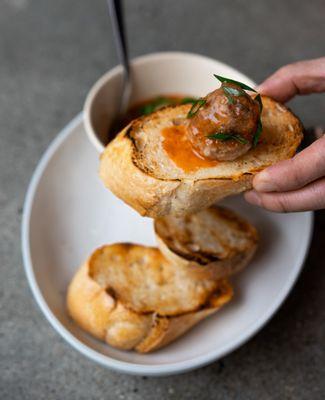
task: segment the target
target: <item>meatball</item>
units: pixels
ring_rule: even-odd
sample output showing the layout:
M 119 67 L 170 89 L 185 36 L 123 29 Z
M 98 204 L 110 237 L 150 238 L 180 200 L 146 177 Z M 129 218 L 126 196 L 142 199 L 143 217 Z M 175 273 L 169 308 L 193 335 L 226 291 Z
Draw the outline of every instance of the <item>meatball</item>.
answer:
M 221 87 L 206 96 L 204 105 L 188 120 L 188 137 L 193 147 L 198 154 L 207 159 L 223 161 L 230 161 L 235 159 L 246 153 L 252 146 L 254 135 L 256 131 L 259 118 L 259 104 L 239 86 L 233 83 L 223 83 Z M 222 134 L 224 140 L 214 139 L 208 137 L 217 133 Z

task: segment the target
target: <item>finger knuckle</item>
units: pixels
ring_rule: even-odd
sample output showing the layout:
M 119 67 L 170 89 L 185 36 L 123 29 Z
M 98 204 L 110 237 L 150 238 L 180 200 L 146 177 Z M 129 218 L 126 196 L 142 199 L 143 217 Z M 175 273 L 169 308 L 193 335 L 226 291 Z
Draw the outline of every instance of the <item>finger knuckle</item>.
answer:
M 292 186 L 297 187 L 304 185 L 305 181 L 304 183 L 303 177 L 301 173 L 301 169 L 299 165 L 300 164 L 296 158 L 293 158 L 288 160 L 288 171 L 290 171 L 290 172 L 287 176 Z
M 277 210 L 280 212 L 285 213 L 289 212 L 291 209 L 289 204 L 285 196 L 279 196 L 276 200 L 275 202 Z
M 325 174 L 325 134 L 324 136 L 314 142 L 314 144 L 312 148 L 311 157 L 311 161 L 314 165 L 314 169 L 318 172 L 318 176 L 319 175 Z
M 314 198 L 315 200 L 315 208 L 320 209 L 325 208 L 325 178 L 324 178 L 314 184 L 315 185 L 311 185 L 311 198 Z
M 262 203 L 264 207 L 272 211 L 283 213 L 286 213 L 290 211 L 290 205 L 285 195 L 281 194 L 282 195 L 275 195 L 269 196 L 263 200 L 262 198 Z

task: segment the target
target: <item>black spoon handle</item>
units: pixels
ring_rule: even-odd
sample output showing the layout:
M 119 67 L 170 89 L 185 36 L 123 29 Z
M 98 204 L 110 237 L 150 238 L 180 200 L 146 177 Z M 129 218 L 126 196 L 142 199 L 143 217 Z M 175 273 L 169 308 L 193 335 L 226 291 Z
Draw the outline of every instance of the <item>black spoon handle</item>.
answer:
M 129 75 L 130 71 L 129 58 L 128 54 L 126 33 L 125 31 L 123 13 L 122 0 L 107 0 L 109 11 L 110 16 L 113 27 L 114 38 L 118 54 L 119 59 L 124 68 L 127 75 Z

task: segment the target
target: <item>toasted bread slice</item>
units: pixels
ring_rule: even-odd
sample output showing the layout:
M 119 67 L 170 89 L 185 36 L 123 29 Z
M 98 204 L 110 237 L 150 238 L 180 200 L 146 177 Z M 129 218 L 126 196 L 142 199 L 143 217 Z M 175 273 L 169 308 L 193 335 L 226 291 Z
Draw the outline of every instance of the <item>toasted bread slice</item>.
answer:
M 209 208 L 190 215 L 179 217 L 170 215 L 156 219 L 154 225 L 157 240 L 160 250 L 167 260 L 178 266 L 182 265 L 185 268 L 195 267 L 203 269 L 209 276 L 213 275 L 215 279 L 229 276 L 243 269 L 250 261 L 256 250 L 258 241 L 258 237 L 256 229 L 245 220 L 234 212 L 223 207 L 213 206 Z
M 173 317 L 162 317 L 156 314 L 154 316 L 154 322 L 148 334 L 136 347 L 136 351 L 143 353 L 149 352 L 163 347 L 175 340 L 201 321 L 213 314 L 232 299 L 233 295 L 233 290 L 228 281 L 225 279 L 219 281 L 218 286 L 205 305 L 200 309 L 196 311 Z
M 214 313 L 230 300 L 233 294 L 231 286 L 226 280 L 220 280 L 217 287 L 206 303 L 199 310 L 178 316 L 171 317 L 161 316 L 156 313 L 141 314 L 129 309 L 119 300 L 113 297 L 108 288 L 102 286 L 90 275 L 90 264 L 88 260 L 77 272 L 68 288 L 67 301 L 67 307 L 70 315 L 83 329 L 99 339 L 105 341 L 112 346 L 120 349 L 129 350 L 133 349 L 143 353 L 153 351 L 166 345 L 182 335 L 200 321 Z
M 268 166 L 286 158 L 293 156 L 302 138 L 302 126 L 299 120 L 286 107 L 267 97 L 262 96 L 263 108 L 262 117 L 263 131 L 258 145 L 236 160 L 219 162 L 214 166 L 201 168 L 188 172 L 177 166 L 169 157 L 164 149 L 162 130 L 185 118 L 191 105 L 172 106 L 161 109 L 148 116 L 137 119 L 127 126 L 106 148 L 101 156 L 100 169 L 100 176 L 106 186 L 116 195 L 136 210 L 142 215 L 154 218 L 170 214 L 177 215 L 185 215 L 207 207 L 224 197 L 244 191 L 251 188 L 253 175 Z
M 176 265 L 167 260 L 157 248 L 123 243 L 104 246 L 95 251 L 89 259 L 89 276 L 125 305 L 129 309 L 139 313 L 150 313 L 155 312 L 161 315 L 178 315 L 195 310 L 205 304 L 212 293 L 217 289 L 218 283 L 213 274 L 201 267 Z

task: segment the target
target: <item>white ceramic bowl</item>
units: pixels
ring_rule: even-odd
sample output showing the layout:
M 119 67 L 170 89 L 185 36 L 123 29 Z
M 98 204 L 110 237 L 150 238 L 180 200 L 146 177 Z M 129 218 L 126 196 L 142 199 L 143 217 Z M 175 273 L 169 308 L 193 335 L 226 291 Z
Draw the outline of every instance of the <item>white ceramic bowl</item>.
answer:
M 22 245 L 24 265 L 30 286 L 37 302 L 45 316 L 59 334 L 73 347 L 92 360 L 104 366 L 124 373 L 159 376 L 179 373 L 205 365 L 236 349 L 258 331 L 274 313 L 285 299 L 300 272 L 310 239 L 312 224 L 312 213 L 274 214 L 248 204 L 239 197 L 224 200 L 226 205 L 238 210 L 257 227 L 261 237 L 259 249 L 251 265 L 233 280 L 235 292 L 234 300 L 215 315 L 204 321 L 181 338 L 165 348 L 147 355 L 117 350 L 93 338 L 78 327 L 69 317 L 65 304 L 67 287 L 78 267 L 95 248 L 103 244 L 124 241 L 153 245 L 155 241 L 151 219 L 143 218 L 104 188 L 98 177 L 98 153 L 87 139 L 80 115 L 70 123 L 51 144 L 38 165 L 30 183 L 24 206 L 22 228 Z M 145 89 L 136 88 L 135 99 L 149 97 L 156 94 L 173 92 L 201 95 L 213 89 L 216 83 L 211 73 L 223 74 L 253 84 L 250 80 L 229 67 L 204 57 L 177 53 L 166 53 L 140 58 L 134 63 L 137 74 L 145 83 Z M 101 86 L 111 96 L 109 81 L 118 75 L 118 69 L 114 69 L 98 82 L 88 100 L 90 110 L 100 100 Z M 88 133 L 99 151 L 102 147 L 91 132 L 89 119 Z M 108 103 L 101 108 L 103 114 L 109 107 Z
M 213 74 L 217 73 L 246 83 L 251 86 L 255 85 L 253 81 L 238 71 L 227 65 L 220 62 L 200 55 L 178 52 L 162 52 L 138 57 L 132 61 L 133 90 L 130 102 L 132 104 L 149 99 L 158 95 L 175 94 L 194 96 L 203 96 L 216 88 L 219 84 Z M 100 153 L 103 149 L 109 127 L 117 111 L 122 81 L 122 68 L 117 66 L 100 78 L 91 89 L 86 99 L 84 107 L 84 120 L 85 128 L 90 140 Z

